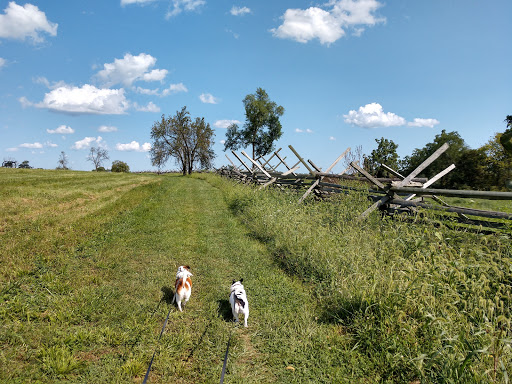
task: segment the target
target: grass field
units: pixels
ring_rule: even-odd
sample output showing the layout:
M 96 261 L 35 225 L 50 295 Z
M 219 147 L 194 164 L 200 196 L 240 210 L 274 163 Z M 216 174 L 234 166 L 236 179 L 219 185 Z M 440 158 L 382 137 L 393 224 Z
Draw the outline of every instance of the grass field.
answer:
M 484 235 L 379 219 L 378 215 L 359 225 L 353 220 L 367 205 L 365 196 L 356 194 L 330 203 L 296 205 L 296 196 L 238 186 L 209 173 L 192 177 L 80 172 L 0 169 L 0 382 L 39 383 L 69 382 L 96 383 L 141 382 L 153 354 L 157 350 L 149 383 L 218 383 L 227 341 L 232 336 L 225 383 L 412 383 L 507 382 L 511 367 L 510 335 L 512 270 L 510 238 L 503 235 Z M 174 273 L 180 264 L 191 265 L 194 284 L 192 298 L 182 314 L 173 307 L 166 329 L 160 341 L 158 335 L 170 307 Z M 230 280 L 243 276 L 250 303 L 249 328 L 233 326 L 228 300 Z

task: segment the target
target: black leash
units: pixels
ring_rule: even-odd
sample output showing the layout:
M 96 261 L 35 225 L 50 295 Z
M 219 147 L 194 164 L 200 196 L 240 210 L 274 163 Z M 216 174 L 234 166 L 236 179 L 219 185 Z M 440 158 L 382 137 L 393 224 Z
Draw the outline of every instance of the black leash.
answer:
M 233 333 L 231 332 L 230 336 L 228 340 L 227 347 L 223 364 L 222 372 L 221 373 L 220 384 L 223 384 L 226 367 L 228 355 L 230 343 L 231 337 Z
M 142 384 L 146 384 L 152 365 L 158 346 L 157 344 L 148 368 L 144 379 Z M 172 307 L 171 305 L 167 316 L 165 320 L 161 331 L 159 336 L 158 341 L 160 340 L 164 331 L 170 315 L 171 309 L 172 311 Z

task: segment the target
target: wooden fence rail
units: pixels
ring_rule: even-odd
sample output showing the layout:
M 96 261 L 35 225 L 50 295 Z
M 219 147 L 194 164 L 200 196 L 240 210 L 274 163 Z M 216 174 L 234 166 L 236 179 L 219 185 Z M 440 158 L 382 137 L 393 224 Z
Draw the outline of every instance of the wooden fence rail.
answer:
M 385 164 L 380 165 L 394 178 L 375 178 L 356 162 L 351 162 L 349 167 L 338 173 L 331 172 L 335 166 L 351 151 L 349 147 L 323 172 L 311 159 L 306 160 L 290 144 L 289 148 L 298 161 L 290 167 L 280 153 L 281 147 L 267 159 L 262 156 L 257 159 L 253 159 L 245 152 L 241 150 L 242 155 L 251 163 L 250 167 L 239 155 L 232 151 L 233 156 L 241 163 L 237 165 L 226 155 L 231 165 L 227 167 L 221 167 L 217 173 L 241 182 L 259 185 L 259 189 L 272 186 L 278 188 L 293 188 L 304 191 L 298 201 L 302 203 L 311 193 L 319 199 L 338 193 L 349 193 L 353 191 L 362 191 L 362 189 L 335 183 L 343 180 L 360 181 L 370 184 L 368 191 L 369 198 L 375 202 L 361 214 L 360 219 L 364 219 L 376 209 L 380 209 L 390 214 L 397 212 L 415 213 L 420 208 L 437 211 L 443 213 L 457 213 L 459 221 L 469 224 L 489 226 L 489 227 L 510 226 L 506 223 L 491 223 L 469 218 L 467 215 L 489 219 L 512 220 L 512 214 L 507 213 L 452 206 L 442 200 L 439 196 L 480 199 L 505 200 L 512 200 L 512 192 L 477 191 L 428 188 L 447 174 L 455 169 L 454 163 L 430 179 L 417 176 L 444 153 L 449 148 L 448 144 L 444 144 L 407 176 L 402 175 Z M 306 169 L 308 173 L 297 173 L 301 166 Z M 277 165 L 271 165 L 271 160 L 278 161 Z M 424 199 L 432 199 L 434 203 L 429 203 Z M 283 167 L 287 168 L 283 172 L 277 170 Z M 352 168 L 352 174 L 346 174 Z

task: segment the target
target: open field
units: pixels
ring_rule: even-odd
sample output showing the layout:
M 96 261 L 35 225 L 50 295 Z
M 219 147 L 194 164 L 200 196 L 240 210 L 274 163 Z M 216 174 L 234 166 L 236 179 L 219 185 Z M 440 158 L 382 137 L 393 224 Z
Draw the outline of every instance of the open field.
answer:
M 188 177 L 81 172 L 0 170 L 0 367 L 0 382 L 83 382 L 92 383 L 141 382 L 153 352 L 157 351 L 149 382 L 218 383 L 227 340 L 232 335 L 226 383 L 414 383 L 507 382 L 512 368 L 510 342 L 512 266 L 510 237 L 502 235 L 482 235 L 382 219 L 376 215 L 360 225 L 353 220 L 368 205 L 363 194 L 352 194 L 327 203 L 297 205 L 295 196 L 237 186 L 210 173 Z M 157 339 L 170 305 L 172 281 L 178 264 L 191 265 L 194 285 L 192 298 L 182 314 L 173 309 L 163 338 Z M 248 329 L 233 327 L 227 296 L 231 280 L 243 276 L 251 308 Z

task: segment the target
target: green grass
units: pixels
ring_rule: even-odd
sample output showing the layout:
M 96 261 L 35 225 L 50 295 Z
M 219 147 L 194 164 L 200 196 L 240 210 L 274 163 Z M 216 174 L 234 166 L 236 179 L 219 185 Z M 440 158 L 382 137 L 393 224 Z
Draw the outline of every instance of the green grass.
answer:
M 67 382 L 96 383 L 141 382 L 153 352 L 157 350 L 149 382 L 218 383 L 227 341 L 232 334 L 226 383 L 458 383 L 462 382 L 491 383 L 506 382 L 511 371 L 510 334 L 510 305 L 512 274 L 510 238 L 461 232 L 375 217 L 361 224 L 354 220 L 368 205 L 364 194 L 352 194 L 331 202 L 297 205 L 297 195 L 269 190 L 259 191 L 206 174 L 189 177 L 81 172 L 0 170 L 0 356 L 0 382 L 41 383 Z M 165 333 L 157 340 L 169 307 L 176 266 L 190 264 L 194 283 L 192 297 L 182 314 L 173 307 Z M 243 277 L 250 304 L 249 329 L 233 326 L 227 295 L 231 280 Z

